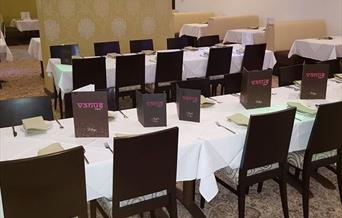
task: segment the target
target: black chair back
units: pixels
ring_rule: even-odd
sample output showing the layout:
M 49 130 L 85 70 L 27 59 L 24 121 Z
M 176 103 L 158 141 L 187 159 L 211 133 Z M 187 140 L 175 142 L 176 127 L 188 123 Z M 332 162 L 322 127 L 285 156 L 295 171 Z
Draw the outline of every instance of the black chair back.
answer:
M 225 94 L 229 94 L 240 93 L 241 92 L 242 74 L 243 73 L 232 73 L 234 74 L 229 74 L 225 75 L 224 80 L 224 92 Z
M 44 156 L 18 160 L 0 162 L 0 181 L 2 200 L 4 212 L 4 217 L 9 218 L 27 217 L 44 218 L 77 217 L 84 218 L 88 217 L 87 212 L 87 205 L 85 179 L 84 156 L 84 151 L 83 147 L 78 147 L 68 150 Z M 20 204 L 20 210 L 18 207 Z
M 153 41 L 152 39 L 144 39 L 142 40 L 131 40 L 130 43 L 130 52 L 132 53 L 136 53 L 140 52 L 144 50 L 154 50 Z
M 176 181 L 177 158 L 178 146 L 178 127 L 129 138 L 114 138 L 114 149 L 113 186 L 113 217 L 127 217 L 134 214 L 155 209 L 154 207 L 160 207 L 167 206 L 173 197 L 175 201 Z M 162 191 L 167 190 L 168 195 L 165 202 L 165 197 L 155 198 L 139 205 L 139 203 L 129 207 L 120 208 L 120 201 L 122 201 Z M 164 203 L 160 200 L 164 199 Z
M 177 38 L 168 38 L 167 41 L 167 49 L 182 49 L 188 46 L 189 46 L 188 38 L 186 37 L 179 37 Z
M 287 86 L 292 85 L 294 81 L 303 79 L 302 78 L 303 69 L 303 65 L 293 65 L 291 66 L 280 67 L 279 69 L 278 78 L 278 83 L 279 87 L 283 86 Z
M 262 70 L 263 68 L 264 59 L 265 55 L 266 48 L 266 44 L 264 43 L 265 44 L 246 45 L 245 48 L 242 64 L 241 71 L 244 67 L 245 68 L 250 71 L 255 70 Z
M 118 41 L 112 41 L 108 42 L 100 42 L 94 43 L 94 46 L 95 56 L 105 56 L 109 53 L 120 53 L 120 45 Z
M 140 85 L 143 87 L 145 84 L 145 55 L 143 54 L 140 54 L 136 55 L 118 56 L 116 59 L 116 83 L 115 88 L 127 87 L 128 86 Z
M 321 153 L 332 150 L 337 149 L 342 149 L 342 136 L 341 132 L 342 128 L 342 101 L 327 104 L 323 104 L 318 107 L 318 109 L 313 127 L 311 133 L 308 145 L 306 151 L 312 158 L 312 154 Z
M 164 52 L 158 52 L 157 55 L 156 74 L 156 78 L 155 83 L 164 82 L 181 81 L 182 79 L 183 65 L 183 52 L 181 49 L 180 51 Z
M 72 63 L 73 67 L 73 90 L 77 89 L 90 84 L 95 84 L 95 89 L 98 90 L 103 90 L 107 88 L 106 73 L 106 62 L 105 57 L 96 57 L 92 58 L 87 58 L 73 59 Z
M 281 111 L 267 114 L 251 116 L 250 118 L 241 164 L 240 170 L 247 172 L 247 170 L 261 167 L 277 163 L 287 163 L 287 158 L 292 132 L 296 110 L 295 107 Z
M 231 62 L 233 47 L 226 47 L 222 48 L 210 48 L 208 62 L 206 74 L 207 79 L 211 76 L 222 75 L 229 74 L 231 65 Z
M 26 98 L 12 99 L 4 100 L 0 101 L 0 128 L 12 126 L 21 125 L 22 123 L 22 119 L 34 117 L 38 116 L 42 116 L 46 120 L 54 120 L 50 97 L 44 96 L 39 97 L 32 97 Z
M 50 46 L 50 57 L 53 58 L 60 58 L 62 64 L 66 64 L 71 65 L 72 63 L 72 56 L 80 56 L 79 44 L 71 44 L 69 45 L 60 45 Z
M 211 36 L 206 36 L 200 37 L 197 41 L 196 46 L 199 47 L 206 47 L 213 46 L 219 43 L 220 42 L 219 35 L 209 35 Z

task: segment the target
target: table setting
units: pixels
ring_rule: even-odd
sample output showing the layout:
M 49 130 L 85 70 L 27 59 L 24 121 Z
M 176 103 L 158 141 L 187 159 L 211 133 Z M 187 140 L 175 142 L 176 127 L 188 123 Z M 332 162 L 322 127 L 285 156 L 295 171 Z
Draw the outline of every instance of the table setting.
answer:
M 240 29 L 228 30 L 226 33 L 223 42 L 224 43 L 230 42 L 231 43 L 239 43 L 245 45 L 249 45 L 266 43 L 266 36 L 265 27 L 252 27 L 248 28 Z

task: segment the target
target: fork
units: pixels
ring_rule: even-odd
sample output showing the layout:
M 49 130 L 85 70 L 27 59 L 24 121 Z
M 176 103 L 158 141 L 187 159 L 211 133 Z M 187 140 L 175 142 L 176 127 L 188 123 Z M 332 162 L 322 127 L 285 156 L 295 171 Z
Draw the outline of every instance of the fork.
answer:
M 122 117 L 127 118 L 129 117 L 120 110 L 118 111 L 124 116 Z
M 221 125 L 217 120 L 215 123 L 218 127 L 221 127 L 229 131 L 234 134 L 235 134 L 237 133 L 233 131 L 225 126 Z
M 105 142 L 104 144 L 106 149 L 110 150 L 112 154 L 113 153 L 114 153 L 112 149 L 108 143 L 109 142 Z
M 215 101 L 215 102 L 221 104 L 222 103 L 224 103 L 211 97 L 208 97 L 208 99 Z

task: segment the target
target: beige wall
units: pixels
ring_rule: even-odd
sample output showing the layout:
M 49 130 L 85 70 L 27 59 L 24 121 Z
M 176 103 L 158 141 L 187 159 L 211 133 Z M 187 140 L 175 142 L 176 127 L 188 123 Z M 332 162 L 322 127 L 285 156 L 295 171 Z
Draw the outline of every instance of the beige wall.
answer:
M 36 2 L 36 0 L 0 0 L 0 14 L 2 14 L 6 23 L 8 24 L 13 18 L 20 18 L 20 12 L 23 11 L 28 11 L 31 13 L 31 17 L 33 18 L 37 17 Z
M 111 40 L 119 40 L 121 48 L 124 53 L 129 51 L 129 39 L 135 39 L 152 38 L 156 49 L 161 49 L 166 47 L 166 38 L 171 37 L 173 32 L 172 9 L 172 1 L 168 0 L 36 0 L 41 29 L 40 33 L 41 37 L 44 60 L 45 66 L 49 57 L 49 46 L 64 43 L 79 43 L 82 56 L 93 55 L 93 42 Z M 46 77 L 46 85 L 51 91 L 51 81 L 49 77 Z

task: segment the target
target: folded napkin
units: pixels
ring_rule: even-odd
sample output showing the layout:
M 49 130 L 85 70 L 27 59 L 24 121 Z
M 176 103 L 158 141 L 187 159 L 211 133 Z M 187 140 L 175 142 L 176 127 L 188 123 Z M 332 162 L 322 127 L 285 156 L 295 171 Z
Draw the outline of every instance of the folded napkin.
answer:
M 209 107 L 215 105 L 215 102 L 210 99 L 205 97 L 202 95 L 201 96 L 201 107 L 204 108 Z
M 53 144 L 52 144 L 44 148 L 39 150 L 38 152 L 38 156 L 41 156 L 54 153 L 59 152 L 64 150 L 62 146 L 61 147 L 60 143 L 55 143 Z
M 249 120 L 250 119 L 246 116 L 240 113 L 235 113 L 237 114 L 234 114 L 228 117 L 227 118 L 228 121 L 233 122 L 238 125 L 244 126 L 248 126 Z
M 154 55 L 156 52 L 152 50 L 142 50 L 141 52 L 146 55 Z
M 118 53 L 108 53 L 106 56 L 106 57 L 115 59 L 117 57 L 122 55 Z
M 295 83 L 293 84 L 299 87 L 301 86 L 301 80 L 296 80 L 292 82 Z
M 47 131 L 48 127 L 48 126 L 44 120 L 42 116 L 38 116 L 40 117 L 36 117 L 25 119 L 22 120 L 23 126 L 26 131 L 32 131 L 30 130 L 37 131 Z
M 315 115 L 317 112 L 317 110 L 315 109 L 310 108 L 298 102 L 289 102 L 286 104 L 290 107 L 296 107 L 298 112 L 299 112 L 311 115 Z
M 114 120 L 116 117 L 116 113 L 113 111 L 108 111 L 108 116 L 109 120 Z
M 195 47 L 189 46 L 183 48 L 185 49 L 183 50 L 188 51 L 198 51 L 199 49 Z
M 252 25 L 251 27 L 247 27 L 247 29 L 259 29 L 259 26 L 255 26 L 253 27 Z
M 334 77 L 338 79 L 342 79 L 342 73 L 340 74 L 335 74 Z
M 124 133 L 115 133 L 115 138 L 129 138 L 138 136 L 139 134 Z
M 72 91 L 73 92 L 91 92 L 95 91 L 95 85 L 93 84 L 89 84 L 89 85 L 82 87 Z

